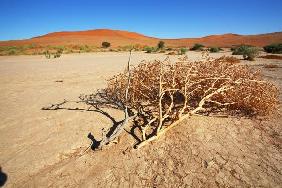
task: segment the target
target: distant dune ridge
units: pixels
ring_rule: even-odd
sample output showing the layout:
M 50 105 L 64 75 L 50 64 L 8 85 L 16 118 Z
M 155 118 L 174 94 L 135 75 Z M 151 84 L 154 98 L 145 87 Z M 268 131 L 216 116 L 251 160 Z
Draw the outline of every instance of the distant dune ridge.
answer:
M 269 33 L 265 34 L 251 35 L 226 34 L 220 35 L 212 35 L 200 38 L 191 38 L 169 39 L 162 39 L 151 37 L 146 36 L 135 32 L 131 32 L 118 30 L 102 29 L 98 29 L 94 30 L 80 31 L 76 31 L 66 32 L 68 31 L 50 33 L 45 35 L 36 37 L 29 39 L 24 40 L 20 40 L 0 41 L 0 46 L 17 46 L 33 44 L 38 45 L 44 46 L 51 45 L 93 45 L 99 47 L 103 41 L 110 42 L 113 47 L 132 45 L 153 46 L 157 44 L 159 40 L 163 40 L 167 46 L 176 47 L 189 47 L 196 43 L 200 43 L 206 46 L 230 47 L 233 45 L 247 44 L 257 46 L 262 46 L 274 43 L 282 43 L 282 32 Z

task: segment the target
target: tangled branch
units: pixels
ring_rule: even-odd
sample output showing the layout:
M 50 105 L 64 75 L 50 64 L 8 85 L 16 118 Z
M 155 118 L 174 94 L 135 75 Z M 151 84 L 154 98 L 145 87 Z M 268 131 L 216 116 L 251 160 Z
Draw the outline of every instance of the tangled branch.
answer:
M 255 71 L 244 65 L 240 65 L 236 58 L 228 57 L 223 57 L 216 59 L 206 58 L 205 60 L 194 62 L 189 61 L 185 58 L 180 59 L 176 62 L 171 62 L 169 58 L 162 61 L 157 60 L 148 62 L 144 61 L 140 64 L 134 67 L 129 72 L 129 66 L 127 72 L 119 74 L 110 79 L 105 90 L 106 95 L 111 98 L 124 104 L 126 108 L 132 108 L 138 111 L 136 122 L 141 132 L 142 142 L 138 145 L 140 147 L 157 138 L 162 134 L 188 116 L 195 114 L 226 113 L 225 114 L 260 115 L 266 115 L 271 113 L 275 110 L 278 103 L 278 90 L 276 86 L 268 82 L 263 80 L 259 71 Z

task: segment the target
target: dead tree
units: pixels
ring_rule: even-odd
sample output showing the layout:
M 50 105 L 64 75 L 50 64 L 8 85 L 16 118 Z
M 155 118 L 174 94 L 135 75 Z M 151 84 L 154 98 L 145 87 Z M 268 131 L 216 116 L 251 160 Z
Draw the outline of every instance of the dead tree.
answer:
M 240 65 L 238 59 L 231 57 L 222 57 L 214 60 L 207 56 L 202 61 L 194 62 L 187 61 L 187 58 L 183 58 L 176 62 L 171 62 L 168 57 L 162 62 L 157 60 L 149 62 L 144 62 L 134 67 L 129 72 L 129 65 L 126 73 L 122 73 L 115 76 L 110 80 L 105 91 L 108 96 L 124 103 L 128 107 L 136 109 L 139 120 L 137 121 L 141 131 L 141 143 L 136 147 L 141 147 L 151 141 L 156 139 L 161 135 L 184 119 L 191 115 L 203 115 L 213 113 L 217 113 L 251 115 L 266 115 L 275 111 L 278 101 L 278 91 L 277 87 L 269 82 L 262 80 L 260 72 L 251 70 L 248 66 Z

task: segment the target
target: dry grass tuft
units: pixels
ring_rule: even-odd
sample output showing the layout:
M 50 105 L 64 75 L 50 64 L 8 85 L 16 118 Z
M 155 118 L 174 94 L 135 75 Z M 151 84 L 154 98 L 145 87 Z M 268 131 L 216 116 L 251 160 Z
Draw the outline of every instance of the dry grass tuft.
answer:
M 141 146 L 150 141 L 155 139 L 169 128 L 175 125 L 184 118 L 190 115 L 199 114 L 203 115 L 213 113 L 252 115 L 267 115 L 271 113 L 275 110 L 278 103 L 278 90 L 276 86 L 266 81 L 262 80 L 260 72 L 251 70 L 248 66 L 238 64 L 240 60 L 230 57 L 223 57 L 216 59 L 212 59 L 208 57 L 201 61 L 194 62 L 188 61 L 187 57 L 183 57 L 176 62 L 171 62 L 169 58 L 162 61 L 144 61 L 130 70 L 130 84 L 128 92 L 128 100 L 126 100 L 125 91 L 128 85 L 128 74 L 125 72 L 117 75 L 108 81 L 108 85 L 105 92 L 108 97 L 127 106 L 138 111 L 136 122 L 137 126 L 139 126 L 143 142 L 139 145 Z

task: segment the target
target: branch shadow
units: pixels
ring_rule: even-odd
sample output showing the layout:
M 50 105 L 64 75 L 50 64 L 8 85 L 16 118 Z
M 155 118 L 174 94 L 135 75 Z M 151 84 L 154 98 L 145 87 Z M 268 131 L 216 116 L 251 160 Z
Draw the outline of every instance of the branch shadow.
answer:
M 2 169 L 0 166 L 0 187 L 4 186 L 8 178 L 8 175 L 2 171 Z
M 111 128 L 110 128 L 106 134 L 106 137 L 110 137 L 115 130 L 124 120 L 118 121 L 112 116 L 107 112 L 102 109 L 105 108 L 109 108 L 121 110 L 124 110 L 125 107 L 122 102 L 110 98 L 103 92 L 96 92 L 98 93 L 87 95 L 80 95 L 78 101 L 72 101 L 64 100 L 63 102 L 55 104 L 52 104 L 48 106 L 40 108 L 42 109 L 40 110 L 55 110 L 86 111 L 90 111 L 99 113 L 111 120 L 112 124 Z M 98 149 L 101 142 L 101 140 L 97 140 L 91 132 L 87 134 L 87 138 L 91 140 L 92 144 L 91 145 L 91 149 L 94 150 Z M 69 103 L 74 103 L 78 104 L 80 103 L 85 104 L 88 106 L 86 108 L 76 107 L 73 108 L 69 107 L 64 107 Z M 130 131 L 124 130 L 130 135 L 139 142 L 140 142 L 139 138 L 134 134 L 134 129 L 137 127 L 133 127 Z M 133 116 L 135 114 L 130 109 L 128 110 L 129 116 Z

